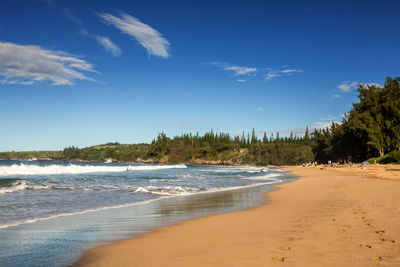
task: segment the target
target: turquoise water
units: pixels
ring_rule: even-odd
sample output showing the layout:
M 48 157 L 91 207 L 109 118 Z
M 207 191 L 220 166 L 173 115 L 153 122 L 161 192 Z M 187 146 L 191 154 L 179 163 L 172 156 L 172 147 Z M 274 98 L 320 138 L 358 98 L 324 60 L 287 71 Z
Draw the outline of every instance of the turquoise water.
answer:
M 289 174 L 276 169 L 262 167 L 240 166 L 197 166 L 181 164 L 173 165 L 60 162 L 40 162 L 0 161 L 0 266 L 67 266 L 79 259 L 85 249 L 103 244 L 115 239 L 122 238 L 145 232 L 153 227 L 169 224 L 179 220 L 240 209 L 256 205 L 262 198 L 262 192 L 269 190 L 268 186 L 293 179 Z

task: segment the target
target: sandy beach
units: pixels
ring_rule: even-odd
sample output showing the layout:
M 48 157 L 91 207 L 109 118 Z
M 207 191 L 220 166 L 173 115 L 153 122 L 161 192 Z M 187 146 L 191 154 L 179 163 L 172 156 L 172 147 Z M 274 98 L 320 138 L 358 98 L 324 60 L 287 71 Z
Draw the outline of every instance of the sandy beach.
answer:
M 276 265 L 299 266 L 400 266 L 400 167 L 395 165 L 378 166 L 373 165 L 363 168 L 284 167 L 302 178 L 295 181 L 277 186 L 275 190 L 265 194 L 265 204 L 246 210 L 210 216 L 182 222 L 172 226 L 158 228 L 153 232 L 132 239 L 128 239 L 87 251 L 81 261 L 75 266 L 272 266 Z

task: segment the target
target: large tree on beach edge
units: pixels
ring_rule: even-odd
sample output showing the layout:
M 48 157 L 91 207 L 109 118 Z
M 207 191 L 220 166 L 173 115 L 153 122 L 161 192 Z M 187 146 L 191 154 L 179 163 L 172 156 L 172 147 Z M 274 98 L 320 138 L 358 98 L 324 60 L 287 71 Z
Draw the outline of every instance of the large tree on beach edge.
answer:
M 360 102 L 353 104 L 353 107 L 343 125 L 351 131 L 354 136 L 359 140 L 359 144 L 367 146 L 371 153 L 378 152 L 381 157 L 387 153 L 395 150 L 399 150 L 400 146 L 400 77 L 395 78 L 387 78 L 384 87 L 373 84 L 360 84 L 357 90 Z

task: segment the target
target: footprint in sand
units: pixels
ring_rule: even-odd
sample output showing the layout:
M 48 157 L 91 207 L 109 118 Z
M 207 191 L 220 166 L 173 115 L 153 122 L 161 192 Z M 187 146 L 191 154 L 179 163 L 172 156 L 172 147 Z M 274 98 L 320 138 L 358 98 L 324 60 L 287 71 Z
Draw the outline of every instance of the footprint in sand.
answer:
M 378 262 L 379 262 L 383 261 L 383 257 L 382 256 L 379 256 L 372 258 L 374 260 Z
M 286 257 L 281 257 L 277 258 L 273 257 L 272 260 L 276 263 L 282 263 L 288 260 L 288 258 Z
M 290 251 L 291 249 L 291 247 L 289 246 L 285 247 L 280 247 L 279 249 L 283 251 Z
M 379 239 L 383 242 L 386 242 L 395 243 L 395 240 L 386 239 L 384 238 Z

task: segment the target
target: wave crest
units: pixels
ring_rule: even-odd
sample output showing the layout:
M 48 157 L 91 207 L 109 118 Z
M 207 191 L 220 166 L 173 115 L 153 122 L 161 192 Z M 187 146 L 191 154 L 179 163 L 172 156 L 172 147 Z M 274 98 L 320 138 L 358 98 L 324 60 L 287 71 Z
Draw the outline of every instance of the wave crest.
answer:
M 26 164 L 20 163 L 22 164 L 14 164 L 10 166 L 0 166 L 0 176 L 23 175 L 48 175 L 71 174 L 98 173 L 103 173 L 132 171 L 153 170 L 169 169 L 178 168 L 187 168 L 187 166 L 183 164 L 171 165 L 150 165 L 130 166 L 132 165 L 124 166 L 105 166 L 97 165 L 99 166 L 91 165 L 78 165 L 74 164 L 64 165 L 60 165 L 54 164 L 45 166 Z
M 139 186 L 135 191 L 135 193 L 147 193 L 159 195 L 183 195 L 192 194 L 197 192 L 201 189 L 185 187 L 177 186 L 149 186 L 143 187 Z

